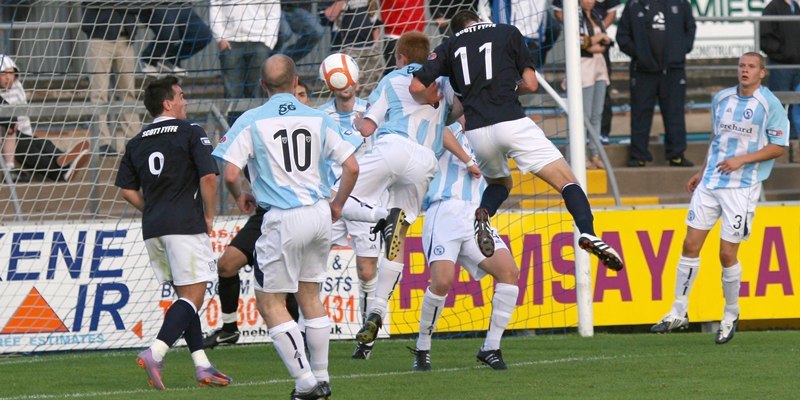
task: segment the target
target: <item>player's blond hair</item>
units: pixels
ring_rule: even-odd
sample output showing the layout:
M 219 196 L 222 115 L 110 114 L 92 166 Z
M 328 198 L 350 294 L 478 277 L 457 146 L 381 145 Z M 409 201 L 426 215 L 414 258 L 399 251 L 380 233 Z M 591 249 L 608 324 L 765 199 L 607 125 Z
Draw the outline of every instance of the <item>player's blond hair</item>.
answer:
M 425 62 L 430 51 L 430 41 L 427 35 L 418 31 L 410 31 L 405 33 L 399 38 L 396 49 L 397 54 L 401 54 L 407 58 L 409 63 L 415 63 L 422 64 Z
M 748 56 L 757 58 L 759 61 L 759 65 L 762 70 L 766 69 L 766 62 L 765 57 L 761 54 L 757 52 L 747 52 L 742 55 L 742 57 Z

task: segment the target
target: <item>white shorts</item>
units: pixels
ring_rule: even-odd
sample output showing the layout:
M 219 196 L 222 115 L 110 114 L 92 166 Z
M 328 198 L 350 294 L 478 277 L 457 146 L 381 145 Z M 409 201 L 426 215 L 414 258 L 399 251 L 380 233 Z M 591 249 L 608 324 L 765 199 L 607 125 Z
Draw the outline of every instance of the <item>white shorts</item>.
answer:
M 543 131 L 528 117 L 511 121 L 507 121 L 476 129 L 465 131 L 466 136 L 476 155 L 477 162 L 484 176 L 488 178 L 497 178 L 509 176 L 508 157 L 513 158 L 521 172 L 526 173 L 530 172 L 537 173 L 547 165 L 564 157 L 561 153 L 545 135 Z
M 351 195 L 363 202 L 371 204 L 379 204 L 387 208 L 399 207 L 405 211 L 406 222 L 413 223 L 421 212 L 422 201 L 428 189 L 430 181 L 434 178 L 437 168 L 437 160 L 432 150 L 400 135 L 388 134 L 377 139 L 371 153 L 363 155 L 359 160 L 360 174 Z M 388 197 L 383 203 L 381 200 L 383 193 L 388 190 Z
M 349 246 L 353 248 L 356 255 L 360 257 L 372 257 L 377 258 L 381 253 L 381 242 L 378 234 L 373 234 L 370 232 L 374 224 L 366 222 L 354 221 L 348 221 L 340 218 L 332 227 L 332 246 Z
M 687 225 L 693 228 L 706 231 L 711 230 L 721 216 L 721 239 L 733 243 L 738 243 L 749 238 L 751 231 L 756 206 L 760 196 L 762 185 L 758 184 L 747 188 L 709 189 L 702 185 L 698 186 L 692 196 L 686 221 Z
M 265 213 L 261 228 L 262 234 L 257 241 L 255 247 L 256 260 L 258 267 L 254 269 L 255 289 L 262 292 L 277 293 L 296 293 L 298 288 L 298 282 L 324 282 L 331 241 L 331 216 L 329 203 L 325 200 L 321 200 L 313 205 L 285 210 L 274 208 Z
M 426 211 L 426 216 L 423 226 L 423 248 L 428 264 L 435 261 L 445 260 L 459 263 L 476 280 L 482 279 L 487 273 L 478 267 L 479 263 L 486 259 L 481 252 L 475 240 L 473 227 L 474 213 L 479 204 L 458 200 L 448 200 L 433 203 Z M 508 248 L 494 229 L 493 235 L 496 249 L 506 249 Z
M 145 244 L 150 260 L 150 264 L 159 282 L 164 283 L 171 283 L 175 286 L 184 286 L 202 282 L 213 282 L 217 280 L 217 260 L 212 251 L 210 240 L 206 233 L 190 235 L 166 235 L 145 240 Z

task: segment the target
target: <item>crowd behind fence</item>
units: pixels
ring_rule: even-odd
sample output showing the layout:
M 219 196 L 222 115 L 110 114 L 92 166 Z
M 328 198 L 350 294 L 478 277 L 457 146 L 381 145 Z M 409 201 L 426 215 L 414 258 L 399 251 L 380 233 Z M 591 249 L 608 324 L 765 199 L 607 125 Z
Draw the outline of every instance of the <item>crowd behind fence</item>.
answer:
M 114 160 L 102 156 L 121 152 L 126 138 L 134 134 L 148 118 L 139 102 L 142 89 L 151 76 L 173 73 L 183 77 L 190 102 L 194 103 L 191 118 L 205 126 L 212 137 L 222 135 L 234 116 L 262 102 L 258 94 L 246 99 L 242 95 L 231 96 L 221 77 L 225 75 L 218 38 L 213 37 L 213 1 L 151 1 L 137 2 L 71 1 L 15 1 L 3 6 L 3 20 L 0 24 L 0 53 L 12 56 L 18 68 L 19 80 L 27 93 L 29 106 L 21 104 L 0 106 L 0 116 L 29 115 L 36 135 L 51 139 L 58 148 L 73 149 L 87 139 L 92 156 L 83 179 L 89 187 L 86 193 L 68 193 L 69 201 L 83 206 L 76 215 L 82 219 L 120 214 L 124 209 L 111 206 L 102 211 L 101 203 L 111 198 Z M 101 73 L 91 71 L 91 40 L 85 29 L 87 8 L 92 6 L 147 10 L 149 19 L 139 17 L 131 23 L 135 26 L 130 42 L 136 70 L 116 72 L 109 79 L 107 97 L 98 102 L 93 96 L 92 77 Z M 160 65 L 157 71 L 148 71 L 141 58 L 151 44 L 159 45 L 163 30 L 175 30 L 165 19 L 152 16 L 175 10 L 184 10 L 199 18 L 193 22 L 206 24 L 205 36 L 192 38 L 197 42 L 205 42 L 200 49 L 191 48 L 172 65 Z M 321 35 L 311 48 L 304 49 L 297 61 L 300 73 L 310 84 L 316 96 L 315 103 L 320 104 L 329 96 L 317 79 L 318 63 L 333 50 L 338 31 L 358 31 L 362 26 L 345 27 L 323 26 Z M 439 22 L 434 5 L 447 2 L 417 1 L 399 12 L 419 18 L 415 27 L 429 33 L 435 45 L 447 33 Z M 377 74 L 365 74 L 378 78 L 383 70 L 391 68 L 383 57 L 384 48 L 391 44 L 393 37 L 388 27 L 375 20 L 376 34 L 366 39 L 359 45 L 380 47 L 378 52 L 368 57 L 380 57 L 380 62 L 370 67 Z M 798 21 L 800 17 L 768 17 L 697 17 L 700 22 L 747 22 L 755 25 L 754 49 L 759 47 L 759 21 Z M 20 207 L 19 202 L 11 201 L 2 209 L 2 219 L 25 218 L 54 210 L 53 205 Z M 286 2 L 266 1 L 257 4 L 306 8 L 309 16 L 325 23 L 325 13 L 333 2 Z M 542 69 L 549 81 L 563 74 L 563 40 L 557 40 Z M 524 100 L 528 110 L 541 113 L 546 110 L 565 111 L 545 95 L 537 95 Z M 277 28 L 278 37 L 270 54 L 298 43 L 302 32 L 286 35 Z M 11 174 L 5 173 L 2 197 L 12 199 L 21 197 Z M 125 75 L 133 84 L 133 97 L 120 96 Z M 365 1 L 369 18 L 376 18 L 372 8 L 394 3 Z M 478 2 L 448 2 L 450 11 L 463 7 L 472 7 Z M 173 32 L 169 44 L 186 42 L 188 33 L 184 30 L 181 37 Z M 559 126 L 548 136 L 566 138 L 566 126 Z M 48 200 L 52 203 L 66 200 L 55 191 Z M 118 145 L 104 142 L 104 137 L 116 135 Z M 785 92 L 780 97 L 791 103 L 796 96 Z M 35 191 L 37 197 L 45 196 L 45 191 L 38 187 Z M 248 84 L 254 86 L 258 78 L 250 76 Z M 551 16 L 547 9 L 535 13 Z M 125 115 L 134 115 L 133 122 L 126 120 Z M 796 67 L 784 64 L 781 69 Z

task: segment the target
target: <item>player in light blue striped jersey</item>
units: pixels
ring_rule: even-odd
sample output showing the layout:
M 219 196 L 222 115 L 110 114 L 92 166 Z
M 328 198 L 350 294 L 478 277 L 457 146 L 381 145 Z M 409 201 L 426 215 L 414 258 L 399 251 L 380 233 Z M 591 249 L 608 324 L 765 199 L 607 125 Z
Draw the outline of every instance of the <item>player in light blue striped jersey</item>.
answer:
M 750 236 L 756 206 L 761 194 L 763 180 L 767 179 L 773 167 L 775 159 L 783 155 L 789 142 L 789 123 L 786 111 L 771 91 L 760 84 L 766 73 L 763 55 L 749 51 L 740 57 L 738 67 L 738 86 L 722 90 L 712 100 L 712 122 L 713 136 L 704 167 L 687 182 L 687 190 L 693 193 L 686 222 L 687 232 L 677 270 L 675 297 L 671 310 L 651 331 L 658 333 L 685 328 L 688 324 L 688 297 L 700 266 L 700 251 L 710 230 L 721 218 L 720 249 L 719 258 L 722 265 L 722 283 L 725 305 L 720 326 L 715 338 L 715 343 L 724 344 L 733 339 L 739 318 L 739 293 L 742 271 L 738 258 L 739 244 Z
M 430 51 L 430 41 L 424 33 L 412 31 L 403 34 L 398 41 L 396 49 L 397 69 L 384 77 L 370 96 L 369 101 L 370 105 L 364 119 L 358 121 L 357 125 L 363 136 L 377 136 L 371 153 L 359 159 L 361 174 L 352 196 L 370 204 L 379 202 L 383 193 L 389 191 L 384 206 L 392 210 L 382 231 L 386 248 L 385 257 L 374 261 L 378 265 L 375 294 L 369 306 L 367 319 L 355 339 L 365 345 L 374 341 L 388 306 L 388 300 L 403 271 L 403 245 L 408 227 L 421 212 L 423 199 L 436 172 L 438 156 L 446 149 L 466 163 L 471 159 L 451 133 L 444 134 L 445 123 L 452 107 L 460 107 L 447 80 L 443 78 L 435 85 L 431 84 L 431 90 L 440 92 L 440 100 L 434 105 L 417 103 L 410 95 L 408 87 L 413 77 L 412 73 L 420 68 Z M 359 270 L 359 279 L 366 282 L 375 279 L 376 269 Z M 474 164 L 469 171 L 479 177 L 480 170 Z
M 354 211 L 363 215 L 365 211 L 370 210 L 374 218 L 370 218 L 366 221 L 346 219 L 353 215 L 347 215 L 342 219 L 334 224 L 332 228 L 332 244 L 342 246 L 350 245 L 354 250 L 356 258 L 357 271 L 376 271 L 377 262 L 381 249 L 381 239 L 371 231 L 378 219 L 388 217 L 388 211 L 375 204 L 366 204 L 359 201 L 358 204 L 365 206 L 357 209 L 347 207 L 344 212 Z M 359 87 L 357 82 L 354 86 L 341 90 L 332 90 L 333 98 L 318 108 L 336 120 L 345 130 L 358 132 L 354 127 L 355 118 L 363 117 L 368 105 L 367 100 L 355 97 Z M 359 304 L 362 324 L 366 317 L 366 313 L 370 305 L 369 299 L 374 298 L 375 288 L 377 278 L 373 275 L 369 280 L 359 279 Z M 358 342 L 352 355 L 353 359 L 368 359 L 372 351 L 373 343 L 363 344 Z M 364 139 L 354 155 L 358 161 L 371 149 L 375 139 L 374 135 Z M 338 181 L 342 168 L 334 163 L 330 163 L 332 181 Z M 338 189 L 335 184 L 332 190 Z M 356 206 L 354 202 L 349 206 Z
M 298 79 L 294 62 L 283 54 L 268 58 L 262 68 L 261 85 L 271 97 L 264 105 L 243 113 L 212 154 L 226 162 L 224 176 L 226 185 L 237 200 L 243 195 L 240 185 L 241 168 L 248 166 L 253 194 L 258 205 L 268 210 L 264 215 L 259 238 L 255 247 L 255 259 L 257 266 L 254 270 L 256 298 L 259 311 L 265 320 L 276 350 L 296 383 L 291 398 L 317 398 L 330 396 L 328 361 L 330 322 L 319 297 L 319 284 L 325 279 L 327 260 L 331 244 L 331 224 L 341 216 L 342 208 L 355 183 L 359 168 L 354 156 L 355 146 L 341 138 L 358 134 L 343 131 L 339 124 L 325 114 L 300 103 L 293 93 Z M 295 293 L 305 319 L 306 341 L 310 357 L 305 356 L 304 341 L 297 324 L 291 317 L 285 306 L 286 293 Z M 342 165 L 343 173 L 338 193 L 329 204 L 330 188 L 327 159 Z
M 352 122 L 358 117 L 363 116 L 367 109 L 368 101 L 364 99 L 356 97 L 355 94 L 358 88 L 358 83 L 354 86 L 341 90 L 332 90 L 333 98 L 320 106 L 317 109 L 327 114 L 341 126 L 344 130 L 358 133 Z M 356 158 L 365 153 L 371 148 L 374 138 L 363 138 L 363 143 L 359 146 L 354 154 Z M 333 183 L 341 174 L 341 167 L 334 163 L 330 165 L 332 174 L 331 177 Z
M 480 204 L 481 196 L 486 185 L 485 180 L 471 175 L 466 164 L 447 151 L 439 159 L 439 169 L 429 188 L 425 200 L 426 216 L 423 228 L 423 246 L 430 272 L 431 282 L 425 293 L 421 309 L 419 334 L 416 345 L 413 369 L 417 371 L 426 371 L 431 369 L 430 351 L 431 347 L 431 337 L 445 304 L 446 297 L 453 285 L 455 277 L 455 263 L 459 262 L 476 281 L 489 274 L 494 278 L 495 284 L 489 329 L 484 342 L 477 355 L 478 360 L 495 369 L 507 369 L 500 350 L 500 341 L 515 309 L 519 289 L 517 285 L 518 269 L 511 253 L 494 230 L 493 235 L 496 250 L 490 258 L 484 256 L 473 237 L 472 217 Z M 473 154 L 459 122 L 448 126 L 467 153 Z

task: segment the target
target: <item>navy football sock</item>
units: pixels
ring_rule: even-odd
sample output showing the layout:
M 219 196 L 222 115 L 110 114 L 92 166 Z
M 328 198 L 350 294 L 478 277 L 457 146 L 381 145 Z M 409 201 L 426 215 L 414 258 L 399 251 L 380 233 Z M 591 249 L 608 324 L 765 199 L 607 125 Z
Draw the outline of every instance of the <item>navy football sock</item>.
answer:
M 221 312 L 224 314 L 236 314 L 238 307 L 238 303 L 240 291 L 240 280 L 238 274 L 232 277 L 219 277 L 218 290 L 220 301 Z M 231 323 L 223 323 L 222 329 L 227 332 L 233 332 L 237 331 L 237 325 L 235 321 Z
M 171 347 L 187 329 L 192 321 L 192 318 L 196 318 L 197 313 L 193 305 L 187 300 L 180 298 L 172 304 L 165 316 L 164 321 L 158 333 L 157 338 Z
M 484 191 L 480 203 L 480 208 L 483 208 L 487 210 L 490 216 L 494 216 L 499 208 L 509 195 L 509 191 L 504 185 L 494 184 L 489 184 Z
M 203 337 L 201 323 L 198 314 L 195 314 L 186 330 L 185 331 L 183 336 L 190 351 L 190 353 L 203 349 Z
M 578 229 L 582 233 L 587 233 L 594 236 L 593 217 L 590 205 L 587 196 L 581 187 L 574 183 L 570 183 L 563 187 L 561 193 L 568 211 L 571 214 Z

